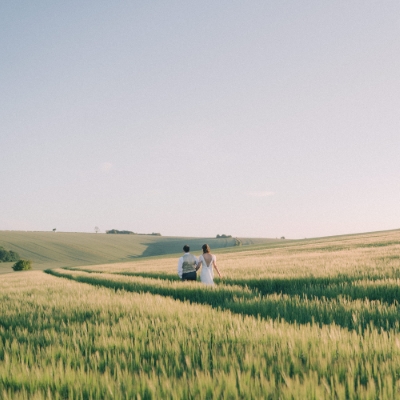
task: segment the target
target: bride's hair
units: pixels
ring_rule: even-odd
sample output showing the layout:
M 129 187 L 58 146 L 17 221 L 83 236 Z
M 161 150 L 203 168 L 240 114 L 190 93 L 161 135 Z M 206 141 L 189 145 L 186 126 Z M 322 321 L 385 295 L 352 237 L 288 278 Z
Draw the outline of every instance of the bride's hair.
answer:
M 203 253 L 210 253 L 210 248 L 208 244 L 204 244 L 202 247 L 203 251 Z

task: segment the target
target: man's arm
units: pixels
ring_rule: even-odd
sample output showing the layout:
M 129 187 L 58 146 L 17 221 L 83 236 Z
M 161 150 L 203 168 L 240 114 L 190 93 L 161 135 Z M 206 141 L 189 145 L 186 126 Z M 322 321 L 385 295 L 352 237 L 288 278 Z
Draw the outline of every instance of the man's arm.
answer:
M 194 256 L 196 264 L 195 265 L 195 269 L 197 272 L 200 267 L 200 263 L 198 258 Z
M 183 271 L 182 267 L 183 263 L 183 258 L 181 258 L 183 257 L 179 258 L 178 262 L 178 266 L 177 271 L 178 275 L 182 280 L 182 275 Z

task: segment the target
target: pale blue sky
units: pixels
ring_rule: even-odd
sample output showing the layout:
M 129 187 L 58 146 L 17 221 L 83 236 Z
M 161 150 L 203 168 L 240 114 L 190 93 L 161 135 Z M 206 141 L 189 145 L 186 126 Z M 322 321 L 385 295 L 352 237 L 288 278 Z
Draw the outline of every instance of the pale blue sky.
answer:
M 97 224 L 102 231 L 112 228 L 179 236 L 213 236 L 224 233 L 236 236 L 300 238 L 400 228 L 400 3 L 396 1 L 184 1 L 128 1 L 1 1 L 0 6 L 0 230 L 51 230 L 92 232 Z

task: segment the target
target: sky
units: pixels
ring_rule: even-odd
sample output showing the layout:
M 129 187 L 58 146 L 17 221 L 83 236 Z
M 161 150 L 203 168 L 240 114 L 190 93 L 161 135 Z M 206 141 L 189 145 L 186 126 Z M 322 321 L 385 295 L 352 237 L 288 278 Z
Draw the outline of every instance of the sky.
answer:
M 303 238 L 375 231 L 400 228 L 400 1 L 271 1 L 74 1 L 1 1 L 0 7 L 0 230 L 95 232 L 93 228 L 129 230 L 140 233 L 159 232 L 163 235 L 212 237 L 220 233 L 241 237 Z

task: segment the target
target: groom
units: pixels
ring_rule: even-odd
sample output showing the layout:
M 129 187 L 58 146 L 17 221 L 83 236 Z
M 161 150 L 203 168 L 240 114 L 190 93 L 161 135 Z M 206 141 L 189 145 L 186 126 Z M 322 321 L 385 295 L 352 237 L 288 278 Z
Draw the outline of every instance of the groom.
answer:
M 182 281 L 189 280 L 196 281 L 197 277 L 196 272 L 198 268 L 198 261 L 196 257 L 189 253 L 190 248 L 187 244 L 182 248 L 185 254 L 179 258 L 178 265 L 178 274 Z

